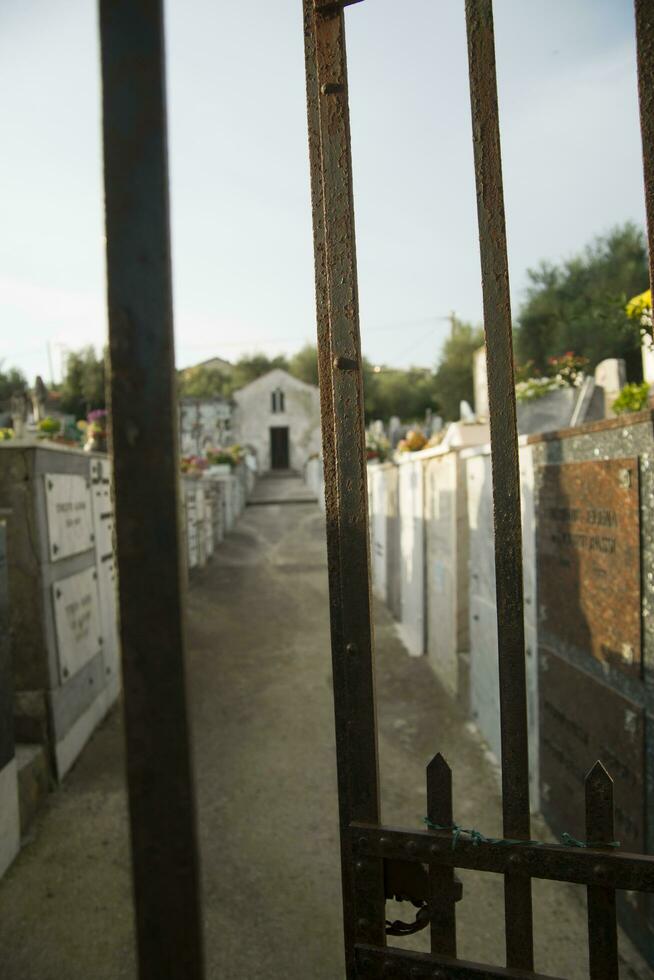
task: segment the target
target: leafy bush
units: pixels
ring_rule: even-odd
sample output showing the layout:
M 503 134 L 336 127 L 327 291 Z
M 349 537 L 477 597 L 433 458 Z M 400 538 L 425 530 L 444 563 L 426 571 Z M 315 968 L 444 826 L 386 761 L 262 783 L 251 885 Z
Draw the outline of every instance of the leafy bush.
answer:
M 548 357 L 571 349 L 589 358 L 591 370 L 604 358 L 618 357 L 626 360 L 628 378 L 638 379 L 641 362 L 640 339 L 638 322 L 629 317 L 625 309 L 628 298 L 643 290 L 649 278 L 646 238 L 641 229 L 631 224 L 615 228 L 594 241 L 582 252 L 558 264 L 546 262 L 528 273 L 526 300 L 518 314 L 515 341 L 516 353 L 520 361 L 533 359 L 537 368 L 545 373 Z
M 633 412 L 637 412 L 646 409 L 648 405 L 649 393 L 649 382 L 644 382 L 639 384 L 635 383 L 626 384 L 621 390 L 619 395 L 612 404 L 613 411 L 618 415 Z
M 564 386 L 575 387 L 580 386 L 584 378 L 585 370 L 589 363 L 588 358 L 576 355 L 571 350 L 561 356 L 548 358 L 548 375 L 562 381 Z
M 553 391 L 567 387 L 567 385 L 554 377 L 533 377 L 517 383 L 515 391 L 517 401 L 533 401 L 543 397 Z
M 533 366 L 534 362 L 530 361 L 521 368 L 516 366 L 515 372 L 516 380 L 516 400 L 521 401 L 532 401 L 545 396 L 553 391 L 570 387 L 580 387 L 585 375 L 584 371 L 589 362 L 587 358 L 576 355 L 570 351 L 561 356 L 547 358 L 547 374 L 543 377 Z M 526 376 L 529 370 L 533 371 L 532 376 Z
M 38 426 L 39 432 L 46 436 L 55 435 L 61 430 L 61 421 L 49 416 L 39 421 Z
M 235 462 L 234 456 L 232 454 L 229 450 L 222 450 L 217 450 L 207 452 L 207 458 L 209 465 L 213 466 L 216 465 L 229 465 L 230 467 L 234 466 Z

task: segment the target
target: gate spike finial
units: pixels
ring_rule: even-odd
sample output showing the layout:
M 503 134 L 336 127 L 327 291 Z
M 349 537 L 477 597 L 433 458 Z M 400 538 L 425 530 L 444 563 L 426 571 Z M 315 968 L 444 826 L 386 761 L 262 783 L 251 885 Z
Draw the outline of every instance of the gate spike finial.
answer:
M 613 785 L 613 779 L 604 765 L 601 760 L 598 759 L 586 775 L 585 780 L 586 784 L 594 783 L 597 784 L 605 783 Z
M 451 774 L 451 768 L 442 754 L 438 751 L 427 765 L 427 770 L 428 774 L 435 775 L 439 773 L 447 773 Z
M 587 887 L 588 940 L 589 956 L 589 973 L 591 980 L 617 980 L 619 972 L 615 891 L 609 887 L 594 884 Z M 615 846 L 614 835 L 614 813 L 613 780 L 599 759 L 587 774 L 585 782 L 585 809 L 587 846 L 594 849 Z M 604 866 L 599 863 L 600 879 L 604 873 Z

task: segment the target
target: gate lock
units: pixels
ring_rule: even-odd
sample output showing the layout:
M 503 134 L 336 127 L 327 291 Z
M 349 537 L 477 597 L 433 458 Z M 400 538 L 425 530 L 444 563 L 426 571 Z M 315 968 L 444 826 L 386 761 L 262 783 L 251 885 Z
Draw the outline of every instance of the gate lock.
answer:
M 418 863 L 393 859 L 384 859 L 384 877 L 385 899 L 402 902 L 408 901 L 418 910 L 414 921 L 408 923 L 401 920 L 390 921 L 386 920 L 386 934 L 399 936 L 412 934 L 420 931 L 429 925 L 431 917 L 429 905 L 430 887 L 427 866 Z M 462 897 L 462 883 L 455 873 L 452 892 L 448 895 L 442 894 L 442 899 L 457 903 Z

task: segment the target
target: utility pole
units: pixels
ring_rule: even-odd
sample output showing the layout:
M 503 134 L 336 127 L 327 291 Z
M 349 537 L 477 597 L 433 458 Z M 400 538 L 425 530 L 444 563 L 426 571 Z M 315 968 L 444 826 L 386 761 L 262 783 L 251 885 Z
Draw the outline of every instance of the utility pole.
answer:
M 49 340 L 47 343 L 47 352 L 49 371 L 49 380 L 50 386 L 54 386 L 54 375 L 53 366 L 51 344 Z

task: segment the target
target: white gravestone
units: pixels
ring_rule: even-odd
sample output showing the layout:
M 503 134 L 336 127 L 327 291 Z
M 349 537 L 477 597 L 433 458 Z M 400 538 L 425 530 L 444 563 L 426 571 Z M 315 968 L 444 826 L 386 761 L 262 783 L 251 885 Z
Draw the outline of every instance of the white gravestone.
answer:
M 474 396 L 474 406 L 476 415 L 478 419 L 487 419 L 489 415 L 488 390 L 486 351 L 485 346 L 482 346 L 473 353 L 473 374 Z
M 56 582 L 52 585 L 58 655 L 62 682 L 64 682 L 81 668 L 99 652 L 102 641 L 100 626 L 99 602 L 96 573 L 93 567 Z
M 50 560 L 54 562 L 91 549 L 94 543 L 90 489 L 86 477 L 80 475 L 62 474 L 44 474 L 49 552 Z
M 618 396 L 622 388 L 627 383 L 625 360 L 618 358 L 609 358 L 600 362 L 595 369 L 594 376 L 596 384 L 604 390 L 605 413 L 606 417 L 615 417 L 612 408 L 613 403 Z

